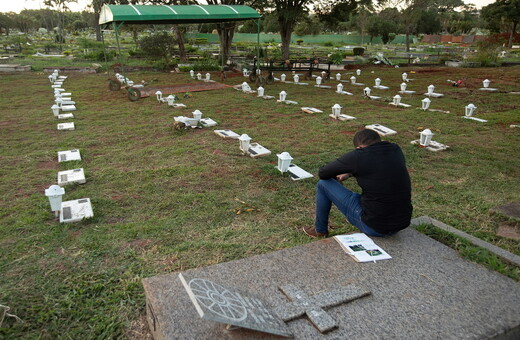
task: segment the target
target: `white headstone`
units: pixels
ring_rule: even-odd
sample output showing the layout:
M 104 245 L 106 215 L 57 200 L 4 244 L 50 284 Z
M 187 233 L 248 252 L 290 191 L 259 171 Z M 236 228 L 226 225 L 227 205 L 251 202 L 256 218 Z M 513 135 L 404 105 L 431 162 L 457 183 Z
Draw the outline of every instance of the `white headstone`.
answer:
M 58 172 L 57 178 L 58 182 L 58 185 L 62 186 L 70 184 L 82 184 L 86 182 L 86 181 L 83 168 L 78 168 L 80 169 L 76 169 L 63 171 Z
M 63 202 L 61 206 L 60 217 L 60 223 L 69 223 L 78 222 L 86 218 L 90 218 L 94 216 L 90 200 L 89 198 L 84 198 L 76 200 Z

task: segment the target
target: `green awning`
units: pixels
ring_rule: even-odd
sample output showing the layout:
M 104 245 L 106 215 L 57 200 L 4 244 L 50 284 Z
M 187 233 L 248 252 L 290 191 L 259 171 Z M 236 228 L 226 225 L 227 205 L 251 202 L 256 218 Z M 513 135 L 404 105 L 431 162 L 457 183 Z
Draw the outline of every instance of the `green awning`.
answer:
M 250 7 L 242 5 L 142 5 L 105 5 L 101 8 L 99 23 L 100 25 L 115 22 L 119 23 L 123 22 L 127 24 L 171 24 L 194 23 L 205 23 L 235 21 L 257 19 L 261 17 L 257 11 Z

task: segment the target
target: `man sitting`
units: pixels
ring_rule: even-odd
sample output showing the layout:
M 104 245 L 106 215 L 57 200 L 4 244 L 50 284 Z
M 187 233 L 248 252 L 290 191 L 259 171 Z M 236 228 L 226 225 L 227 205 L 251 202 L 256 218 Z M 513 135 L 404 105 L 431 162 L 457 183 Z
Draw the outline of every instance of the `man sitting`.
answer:
M 355 150 L 347 153 L 336 160 L 326 165 L 319 170 L 319 179 L 316 192 L 316 215 L 315 226 L 304 227 L 303 232 L 312 237 L 328 237 L 328 221 L 332 202 L 345 215 L 348 221 L 362 232 L 370 236 L 385 236 L 393 234 L 409 226 L 413 208 L 411 202 L 411 184 L 403 153 L 397 144 L 381 141 L 380 136 L 373 130 L 365 129 L 356 133 L 353 139 Z M 351 176 L 355 177 L 362 190 L 362 194 L 355 193 L 343 186 L 342 182 Z

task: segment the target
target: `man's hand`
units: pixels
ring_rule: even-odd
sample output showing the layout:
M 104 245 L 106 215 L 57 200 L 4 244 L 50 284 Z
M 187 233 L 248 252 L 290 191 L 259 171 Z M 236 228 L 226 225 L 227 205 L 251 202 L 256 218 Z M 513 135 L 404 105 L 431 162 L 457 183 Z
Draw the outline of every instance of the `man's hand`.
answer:
M 340 182 L 342 182 L 352 176 L 352 174 L 348 173 L 344 174 L 341 174 L 336 176 L 336 180 Z

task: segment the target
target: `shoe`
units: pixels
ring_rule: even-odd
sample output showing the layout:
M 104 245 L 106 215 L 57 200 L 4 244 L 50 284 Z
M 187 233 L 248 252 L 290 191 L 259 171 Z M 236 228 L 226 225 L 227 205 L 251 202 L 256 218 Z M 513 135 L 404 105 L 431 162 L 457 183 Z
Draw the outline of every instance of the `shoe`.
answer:
M 341 228 L 344 226 L 337 226 L 329 225 L 328 228 L 330 230 L 336 230 Z
M 324 233 L 321 233 L 317 232 L 313 226 L 308 226 L 310 227 L 303 227 L 303 232 L 307 235 L 314 238 L 319 237 L 328 237 L 329 235 L 329 233 L 328 232 Z

